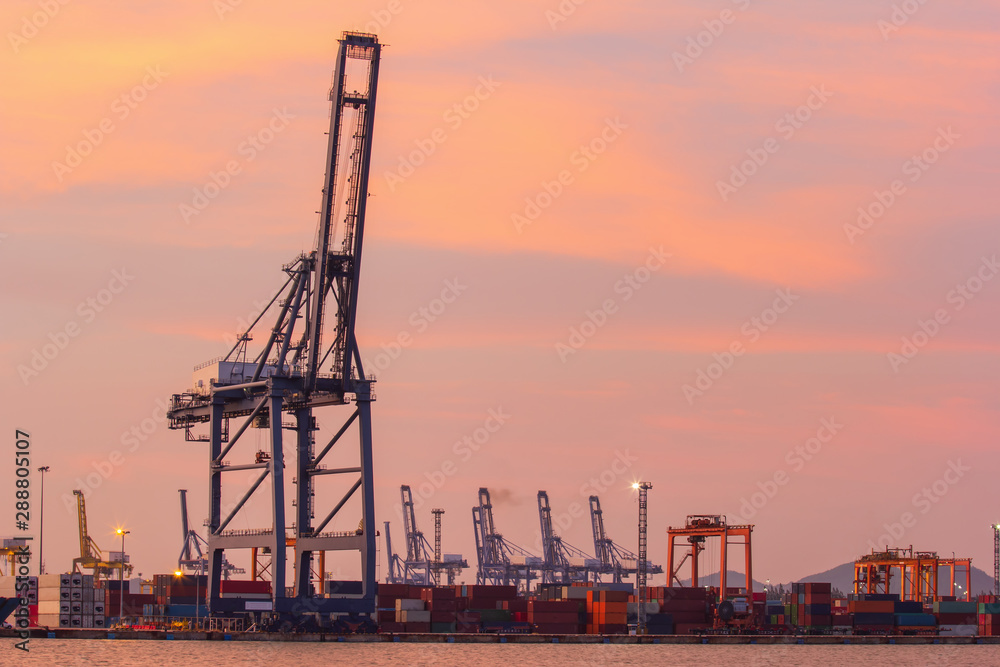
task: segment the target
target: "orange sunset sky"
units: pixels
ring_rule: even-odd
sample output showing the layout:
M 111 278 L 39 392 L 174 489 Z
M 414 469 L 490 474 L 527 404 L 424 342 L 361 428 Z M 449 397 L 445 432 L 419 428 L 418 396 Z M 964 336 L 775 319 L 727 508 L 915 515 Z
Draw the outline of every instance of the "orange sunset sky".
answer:
M 515 543 L 540 553 L 535 494 L 547 490 L 564 540 L 591 553 L 590 518 L 572 518 L 569 508 L 599 490 L 610 537 L 632 549 L 636 541 L 634 479 L 650 480 L 650 560 L 666 560 L 666 530 L 689 514 L 718 513 L 756 524 L 754 578 L 788 581 L 833 567 L 867 552 L 907 512 L 915 519 L 892 544 L 968 557 L 989 572 L 998 506 L 998 195 L 999 7 L 985 0 L 914 3 L 810 0 L 415 2 L 212 1 L 16 0 L 0 4 L 0 277 L 0 419 L 9 452 L 18 428 L 32 433 L 32 467 L 46 465 L 45 561 L 49 572 L 66 571 L 78 549 L 73 488 L 86 489 L 91 533 L 104 550 L 116 549 L 115 526 L 131 529 L 127 548 L 142 575 L 173 571 L 181 544 L 177 489 L 188 488 L 192 522 L 199 529 L 207 511 L 207 450 L 159 420 L 161 401 L 190 387 L 193 365 L 226 353 L 233 336 L 283 284 L 282 266 L 313 246 L 324 168 L 331 73 L 342 30 L 375 30 L 383 44 L 357 332 L 367 369 L 379 378 L 373 411 L 378 529 L 389 519 L 397 548 L 403 547 L 397 490 L 410 483 L 419 497 L 418 523 L 432 537 L 431 507 L 445 508 L 445 549 L 475 561 L 470 511 L 481 485 L 493 490 L 497 528 Z M 475 452 L 458 443 L 485 425 L 494 410 L 504 421 Z M 256 527 L 268 509 L 256 499 L 232 527 Z M 0 535 L 16 534 L 9 498 Z M 319 417 L 327 430 L 345 416 L 333 411 Z M 13 457 L 7 456 L 0 475 L 13 481 Z M 334 574 L 351 576 L 354 565 L 334 563 Z M 329 528 L 354 529 L 358 513 Z

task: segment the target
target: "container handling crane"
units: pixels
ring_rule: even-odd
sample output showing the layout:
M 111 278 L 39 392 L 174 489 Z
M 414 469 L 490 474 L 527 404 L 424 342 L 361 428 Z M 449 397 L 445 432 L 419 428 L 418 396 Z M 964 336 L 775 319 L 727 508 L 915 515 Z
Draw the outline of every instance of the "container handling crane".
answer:
M 589 496 L 590 509 L 596 557 L 599 563 L 599 574 L 604 575 L 611 574 L 613 583 L 623 583 L 625 576 L 636 575 L 638 571 L 638 556 L 634 553 L 618 544 L 608 537 L 605 531 L 603 519 L 603 514 L 598 496 Z M 660 574 L 664 572 L 662 566 L 646 562 L 646 574 Z
M 540 490 L 537 495 L 541 535 L 544 556 L 543 561 L 544 566 L 542 583 L 561 583 L 584 582 L 590 580 L 592 573 L 596 581 L 600 569 L 599 561 L 589 556 L 579 549 L 567 543 L 554 532 L 548 496 L 546 491 Z
M 202 544 L 207 548 L 208 542 L 193 529 L 189 529 L 188 515 L 186 499 L 186 489 L 180 489 L 181 514 L 184 539 L 182 549 L 178 559 L 178 570 L 187 574 L 204 574 L 208 567 L 208 561 L 203 555 Z M 245 569 L 234 566 L 223 558 L 223 577 L 228 580 L 231 575 L 238 574 L 245 574 Z
M 294 624 L 325 623 L 333 614 L 356 613 L 374 613 L 376 559 L 371 411 L 374 377 L 365 376 L 355 331 L 381 45 L 374 34 L 347 32 L 341 37 L 330 97 L 332 103 L 324 184 L 315 248 L 282 267 L 287 277 L 282 287 L 224 357 L 195 367 L 193 389 L 172 396 L 168 414 L 170 428 L 184 431 L 186 441 L 208 443 L 209 516 L 208 520 L 209 606 L 212 613 L 243 611 L 242 601 L 220 597 L 224 552 L 228 549 L 270 550 L 274 616 Z M 330 550 L 359 553 L 362 580 L 348 592 L 325 594 L 311 586 L 312 559 Z M 232 521 L 268 477 L 270 489 L 256 506 L 270 505 L 272 519 L 259 528 L 228 530 Z M 314 447 L 318 425 L 313 410 L 334 407 L 349 415 L 317 454 Z M 291 466 L 295 488 L 291 526 L 286 525 L 284 431 L 291 431 Z M 251 469 L 260 474 L 233 505 L 223 510 L 223 477 L 236 487 Z M 339 502 L 315 523 L 314 489 L 320 479 Z M 274 326 L 263 333 L 267 343 L 254 355 L 248 349 L 255 326 L 270 312 Z M 269 451 L 263 451 L 240 437 L 252 426 L 269 434 Z M 286 590 L 287 550 L 293 551 L 295 575 L 291 592 Z M 344 445 L 345 435 L 354 425 L 359 447 L 352 452 Z M 237 276 L 231 275 L 214 287 L 221 292 Z M 226 457 L 232 452 L 248 462 L 233 464 Z M 336 457 L 344 459 L 335 467 L 325 464 Z M 347 505 L 360 489 L 360 501 Z
M 407 553 L 403 569 L 405 583 L 410 583 L 427 586 L 436 585 L 440 580 L 440 575 L 444 572 L 449 583 L 453 584 L 458 574 L 468 567 L 468 562 L 459 555 L 449 555 L 442 557 L 440 550 L 439 531 L 436 547 L 433 548 L 422 532 L 417 529 L 411 488 L 407 485 L 402 485 L 400 489 Z M 436 520 L 436 526 L 440 525 Z
M 506 585 L 515 585 L 523 595 L 530 591 L 532 579 L 541 578 L 545 569 L 542 559 L 505 539 L 495 528 L 489 489 L 479 488 L 479 505 L 472 508 L 473 521 L 478 565 L 477 584 Z
M 125 554 L 121 553 L 121 558 L 117 560 L 105 561 L 103 553 L 88 532 L 85 501 L 84 493 L 80 490 L 74 490 L 73 494 L 77 497 L 80 545 L 81 556 L 73 559 L 74 571 L 82 573 L 83 568 L 90 569 L 96 578 L 111 578 L 116 571 L 120 579 L 132 572 L 133 566 L 126 562 L 127 558 Z
M 431 586 L 440 584 L 441 574 L 445 574 L 449 585 L 454 584 L 456 578 L 464 569 L 469 567 L 467 561 L 459 555 L 446 554 L 442 557 L 440 549 L 440 517 L 444 510 L 435 510 L 435 544 L 433 548 L 422 532 L 417 529 L 411 489 L 408 485 L 401 485 L 400 490 L 406 550 L 405 560 L 393 552 L 389 532 L 389 522 L 385 522 L 386 534 L 386 548 L 389 565 L 387 583 L 403 583 L 422 586 Z

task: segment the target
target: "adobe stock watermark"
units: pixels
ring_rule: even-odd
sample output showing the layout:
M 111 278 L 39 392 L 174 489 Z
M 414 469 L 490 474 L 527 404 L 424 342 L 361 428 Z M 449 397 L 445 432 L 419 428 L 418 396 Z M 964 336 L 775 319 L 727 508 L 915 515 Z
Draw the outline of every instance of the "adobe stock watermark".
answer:
M 611 316 L 618 312 L 620 306 L 618 298 L 606 298 L 597 309 L 585 311 L 585 318 L 578 324 L 570 327 L 567 340 L 555 343 L 555 351 L 561 362 L 566 363 L 568 358 L 579 350 L 602 328 L 607 324 Z M 651 279 L 653 273 L 659 270 L 672 255 L 663 251 L 662 245 L 658 248 L 650 248 L 645 262 L 626 274 L 613 285 L 614 293 L 620 295 L 622 304 L 628 301 Z
M 770 156 L 778 152 L 781 146 L 779 139 L 773 136 L 765 139 L 760 147 L 747 149 L 748 159 L 731 166 L 729 179 L 717 181 L 716 187 L 723 202 L 727 202 L 729 197 L 745 185 L 769 160 Z M 810 87 L 810 93 L 805 102 L 793 111 L 785 114 L 773 125 L 784 141 L 789 141 L 813 116 L 814 112 L 819 111 L 834 94 L 825 88 L 825 84 Z
M 439 296 L 413 311 L 406 320 L 412 329 L 403 329 L 390 342 L 380 344 L 380 352 L 376 353 L 370 362 L 365 360 L 366 368 L 372 367 L 377 371 L 383 371 L 401 356 L 403 350 L 411 346 L 416 336 L 423 333 L 444 314 L 450 304 L 454 303 L 462 293 L 469 287 L 460 283 L 458 277 L 446 280 Z
M 446 484 L 447 480 L 457 473 L 462 464 L 472 459 L 513 416 L 504 412 L 502 405 L 487 410 L 487 415 L 482 424 L 453 444 L 452 449 L 455 458 L 446 458 L 435 470 L 423 473 L 425 480 L 412 488 L 415 509 L 418 509 Z M 398 502 L 395 507 L 397 516 L 402 517 L 402 506 Z
M 386 28 L 393 20 L 397 16 L 403 11 L 404 7 L 400 0 L 389 0 L 384 8 L 371 11 L 372 20 L 366 23 L 361 29 L 361 31 L 372 34 L 376 34 L 382 29 Z
M 64 178 L 83 163 L 84 159 L 93 153 L 98 146 L 102 144 L 106 137 L 117 129 L 116 120 L 120 123 L 127 119 L 138 106 L 147 99 L 148 95 L 160 85 L 169 74 L 162 71 L 158 65 L 146 67 L 146 73 L 141 82 L 115 99 L 110 106 L 111 115 L 105 116 L 93 128 L 87 128 L 82 131 L 83 138 L 74 144 L 66 146 L 64 162 L 52 161 L 52 168 L 58 182 L 62 182 Z
M 898 373 L 901 366 L 907 364 L 941 332 L 943 326 L 951 322 L 951 314 L 947 308 L 938 308 L 928 320 L 918 319 L 917 328 L 911 335 L 902 337 L 900 350 L 887 353 L 887 360 L 894 373 Z M 952 312 L 959 312 L 1000 272 L 1000 267 L 996 255 L 989 258 L 984 256 L 976 272 L 963 282 L 958 284 L 946 294 L 946 302 L 952 306 Z
M 682 385 L 682 393 L 690 405 L 694 404 L 695 398 L 704 395 L 734 364 L 736 359 L 746 353 L 747 348 L 742 339 L 735 339 L 723 353 L 713 353 L 714 361 L 704 368 L 698 369 L 694 383 Z M 800 296 L 793 294 L 789 288 L 776 290 L 776 297 L 770 307 L 764 309 L 760 314 L 745 321 L 740 328 L 740 333 L 750 344 L 754 343 L 778 321 L 781 315 L 787 312 Z
M 857 239 L 874 226 L 899 199 L 908 192 L 907 186 L 902 179 L 894 179 L 885 191 L 873 191 L 873 200 L 866 205 L 858 207 L 856 223 L 845 223 L 843 228 L 849 242 L 853 245 Z M 961 138 L 949 125 L 947 128 L 937 128 L 937 135 L 930 146 L 904 162 L 901 169 L 904 176 L 908 176 L 911 184 L 916 183 L 954 144 L 956 139 Z
M 875 551 L 881 551 L 895 544 L 905 535 L 906 531 L 917 525 L 919 515 L 926 515 L 947 495 L 949 491 L 965 477 L 966 473 L 971 472 L 973 468 L 962 464 L 961 458 L 953 461 L 949 460 L 942 476 L 913 495 L 910 502 L 917 514 L 909 510 L 901 513 L 896 521 L 889 523 L 883 523 L 886 533 L 881 534 L 876 541 L 869 540 L 868 545 Z
M 22 16 L 20 30 L 16 32 L 11 31 L 6 35 L 15 55 L 19 54 L 21 48 L 40 33 L 59 12 L 63 6 L 69 4 L 72 0 L 40 0 L 37 4 L 38 10 L 29 15 Z
M 75 488 L 84 492 L 85 497 L 100 488 L 106 480 L 110 479 L 116 470 L 126 463 L 128 455 L 135 453 L 167 419 L 168 401 L 162 398 L 156 398 L 154 407 L 149 416 L 141 420 L 122 433 L 119 439 L 121 447 L 113 450 L 101 460 L 91 462 L 92 471 L 86 473 L 84 477 L 77 477 Z M 61 499 L 68 511 L 75 511 L 78 502 L 73 494 L 62 493 Z
M 587 0 L 561 0 L 555 9 L 546 9 L 544 16 L 553 32 L 557 29 L 558 25 L 565 22 L 576 12 L 579 7 L 587 2 Z
M 553 526 L 564 533 L 570 529 L 576 520 L 586 517 L 589 522 L 589 496 L 597 495 L 610 489 L 624 477 L 629 476 L 634 463 L 638 462 L 639 458 L 631 454 L 627 448 L 623 451 L 617 449 L 611 463 L 597 475 L 593 476 L 579 488 L 579 500 L 572 500 L 563 512 L 551 512 Z M 540 530 L 536 535 L 535 550 L 541 552 L 543 548 Z
M 574 172 L 569 169 L 562 169 L 552 181 L 542 181 L 540 190 L 534 195 L 525 198 L 525 206 L 522 212 L 511 214 L 512 225 L 520 235 L 525 227 L 529 226 L 541 216 L 542 212 L 550 207 L 576 179 Z M 597 136 L 586 143 L 579 146 L 570 156 L 569 161 L 577 173 L 584 173 L 614 143 L 629 126 L 621 121 L 619 117 L 605 119 L 604 126 Z
M 901 3 L 893 4 L 889 19 L 879 19 L 876 24 L 884 41 L 888 41 L 890 36 L 908 23 L 910 19 L 914 16 L 928 0 L 903 0 Z
M 30 363 L 18 365 L 17 371 L 24 385 L 28 386 L 32 379 L 39 376 L 69 345 L 71 341 L 81 335 L 86 325 L 91 324 L 128 286 L 135 278 L 124 269 L 111 271 L 112 277 L 104 288 L 79 303 L 75 310 L 77 317 L 68 321 L 61 329 L 48 334 L 48 342 L 38 347 L 32 349 Z
M 397 186 L 403 183 L 436 152 L 439 146 L 447 141 L 449 137 L 448 130 L 444 127 L 437 127 L 425 138 L 413 140 L 416 148 L 407 154 L 398 156 L 398 164 L 395 170 L 383 172 L 390 192 L 394 192 Z M 489 75 L 488 77 L 479 76 L 478 80 L 479 84 L 470 95 L 448 108 L 442 115 L 443 121 L 452 132 L 456 131 L 481 107 L 482 103 L 489 99 L 502 84 Z
M 686 67 L 694 64 L 715 42 L 725 31 L 726 27 L 734 23 L 739 15 L 731 9 L 725 9 L 720 11 L 717 18 L 710 19 L 703 21 L 704 29 L 693 35 L 688 37 L 683 51 L 673 51 L 672 59 L 679 73 L 683 73 Z M 752 0 L 732 0 L 733 4 L 741 11 L 746 11 L 750 6 Z
M 195 186 L 190 204 L 183 202 L 179 204 L 179 213 L 185 223 L 189 224 L 192 217 L 199 215 L 224 190 L 230 186 L 234 178 L 242 172 L 246 165 L 250 163 L 275 140 L 276 136 L 285 130 L 296 116 L 288 112 L 287 107 L 280 109 L 275 107 L 267 124 L 255 133 L 247 136 L 237 147 L 237 154 L 244 158 L 240 160 L 229 160 L 220 171 L 210 171 L 208 179 L 200 186 Z
M 242 334 L 246 332 L 254 322 L 269 306 L 270 300 L 253 300 L 253 309 L 248 313 L 246 317 L 238 317 L 236 324 L 236 333 L 226 333 L 221 337 L 223 342 L 230 346 L 234 346 L 237 342 Z
M 735 517 L 741 522 L 748 522 L 777 495 L 780 489 L 789 483 L 791 476 L 802 471 L 806 465 L 821 453 L 825 445 L 829 444 L 845 425 L 837 422 L 835 417 L 821 418 L 820 425 L 815 434 L 803 443 L 795 446 L 786 453 L 784 461 L 790 469 L 780 468 L 774 472 L 770 479 L 757 482 L 758 490 L 742 498 L 739 512 Z

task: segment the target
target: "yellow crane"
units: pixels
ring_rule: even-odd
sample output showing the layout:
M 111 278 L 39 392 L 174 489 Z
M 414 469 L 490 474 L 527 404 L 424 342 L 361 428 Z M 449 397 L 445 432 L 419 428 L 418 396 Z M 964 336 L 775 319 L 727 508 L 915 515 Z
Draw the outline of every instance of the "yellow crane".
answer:
M 96 578 L 107 577 L 116 572 L 120 572 L 124 567 L 124 574 L 131 574 L 133 568 L 131 564 L 124 563 L 124 552 L 121 561 L 109 562 L 104 560 L 103 553 L 94 540 L 88 535 L 87 526 L 86 511 L 84 494 L 80 489 L 72 491 L 77 497 L 81 557 L 73 559 L 74 571 L 81 572 L 84 568 L 91 569 Z

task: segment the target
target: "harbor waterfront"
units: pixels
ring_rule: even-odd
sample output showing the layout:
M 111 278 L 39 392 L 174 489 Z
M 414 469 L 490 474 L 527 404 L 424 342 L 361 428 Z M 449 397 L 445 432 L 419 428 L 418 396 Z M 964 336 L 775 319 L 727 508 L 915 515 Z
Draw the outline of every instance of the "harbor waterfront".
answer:
M 962 646 L 769 644 L 756 646 L 716 644 L 704 645 L 626 645 L 621 643 L 591 644 L 512 643 L 508 644 L 442 643 L 439 639 L 434 643 L 391 642 L 375 644 L 352 637 L 342 643 L 250 642 L 126 641 L 47 639 L 32 641 L 30 653 L 16 653 L 17 664 L 63 667 L 102 664 L 155 665 L 234 665 L 279 667 L 329 663 L 383 666 L 403 664 L 426 665 L 491 665 L 500 663 L 555 666 L 648 665 L 730 664 L 736 663 L 754 666 L 791 664 L 807 667 L 834 665 L 900 666 L 977 667 L 1000 665 L 1000 649 L 995 644 Z M 4 665 L 14 654 L 2 660 Z
M 480 644 L 587 644 L 648 645 L 667 644 L 690 645 L 964 645 L 1000 645 L 1000 637 L 949 636 L 835 635 L 601 635 L 582 634 L 562 635 L 527 634 L 444 634 L 440 633 L 358 634 L 349 635 L 318 633 L 167 631 L 159 630 L 44 629 L 34 628 L 29 631 L 31 639 L 86 640 L 132 640 L 248 642 L 333 643 L 447 643 Z M 17 632 L 6 629 L 0 632 L 1 637 L 18 637 Z

